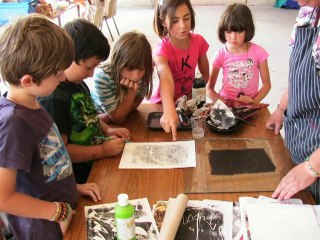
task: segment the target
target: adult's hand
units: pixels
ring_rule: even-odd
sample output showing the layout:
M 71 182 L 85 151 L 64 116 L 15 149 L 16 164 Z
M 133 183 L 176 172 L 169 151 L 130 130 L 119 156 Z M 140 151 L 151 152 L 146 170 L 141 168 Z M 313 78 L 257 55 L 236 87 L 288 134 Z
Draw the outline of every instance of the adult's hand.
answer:
M 277 198 L 279 200 L 288 199 L 298 192 L 306 188 L 312 184 L 317 178 L 317 177 L 312 175 L 308 169 L 308 165 L 307 167 L 308 162 L 306 161 L 298 165 L 289 171 L 287 175 L 283 178 L 272 195 L 273 198 Z
M 269 118 L 266 124 L 266 128 L 274 130 L 275 134 L 279 134 L 280 131 L 283 125 L 284 119 L 284 114 L 282 110 L 277 109 Z

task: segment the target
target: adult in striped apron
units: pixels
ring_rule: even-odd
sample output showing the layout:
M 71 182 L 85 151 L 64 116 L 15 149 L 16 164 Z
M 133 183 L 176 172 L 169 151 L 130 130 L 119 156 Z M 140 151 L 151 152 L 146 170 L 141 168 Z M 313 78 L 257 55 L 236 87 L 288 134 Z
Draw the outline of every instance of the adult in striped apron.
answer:
M 272 197 L 288 198 L 297 192 L 309 186 L 312 193 L 319 205 L 320 201 L 319 176 L 316 176 L 320 165 L 320 78 L 318 74 L 317 65 L 313 56 L 313 47 L 319 35 L 317 20 L 312 27 L 309 23 L 307 26 L 297 27 L 295 37 L 295 41 L 290 58 L 288 91 L 285 94 L 280 104 L 284 102 L 285 107 L 280 106 L 280 113 L 286 106 L 284 121 L 286 145 L 291 155 L 292 159 L 297 166 L 284 177 L 275 191 Z M 311 14 L 311 18 L 319 17 L 320 7 L 315 7 Z

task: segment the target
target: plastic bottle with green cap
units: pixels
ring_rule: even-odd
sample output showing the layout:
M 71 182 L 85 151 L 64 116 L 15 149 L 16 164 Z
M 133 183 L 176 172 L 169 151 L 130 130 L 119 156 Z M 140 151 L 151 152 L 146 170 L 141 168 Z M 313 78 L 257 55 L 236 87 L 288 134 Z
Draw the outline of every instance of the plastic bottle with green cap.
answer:
M 133 205 L 129 203 L 127 194 L 122 193 L 118 195 L 118 202 L 115 207 L 114 211 L 115 215 L 116 228 L 117 232 L 117 239 L 120 240 L 136 240 L 135 233 L 135 215 L 134 217 L 135 210 Z

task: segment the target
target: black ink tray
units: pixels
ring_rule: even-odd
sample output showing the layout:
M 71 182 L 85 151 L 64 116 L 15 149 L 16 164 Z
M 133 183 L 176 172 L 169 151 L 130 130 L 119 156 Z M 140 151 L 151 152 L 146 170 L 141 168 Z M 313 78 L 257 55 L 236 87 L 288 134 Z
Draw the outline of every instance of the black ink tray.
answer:
M 163 113 L 164 112 L 152 112 L 148 114 L 147 121 L 147 127 L 154 130 L 162 130 L 162 128 L 160 122 L 160 118 L 162 117 Z M 181 124 L 181 120 L 180 122 L 177 129 L 180 130 L 188 130 L 192 129 L 191 122 L 189 121 L 190 117 L 191 116 L 186 115 L 181 115 L 182 114 L 181 112 L 179 117 L 181 119 L 181 116 L 182 116 L 184 120 L 185 118 L 184 125 Z
M 234 120 L 236 120 L 236 124 L 232 127 L 227 129 L 222 129 L 217 127 L 212 124 L 210 118 L 206 121 L 206 123 L 209 129 L 216 133 L 222 134 L 226 134 L 235 132 L 239 129 L 240 129 L 244 122 L 240 120 L 236 119 Z
M 235 107 L 233 110 L 233 114 L 235 115 L 236 119 L 235 118 L 236 123 L 234 126 L 228 129 L 225 129 L 219 128 L 215 126 L 211 123 L 210 117 L 207 118 L 206 123 L 210 130 L 211 130 L 216 133 L 223 134 L 233 133 L 240 129 L 243 124 L 246 122 L 242 121 L 250 117 L 256 113 L 256 112 L 261 109 L 254 109 L 242 108 L 236 109 Z

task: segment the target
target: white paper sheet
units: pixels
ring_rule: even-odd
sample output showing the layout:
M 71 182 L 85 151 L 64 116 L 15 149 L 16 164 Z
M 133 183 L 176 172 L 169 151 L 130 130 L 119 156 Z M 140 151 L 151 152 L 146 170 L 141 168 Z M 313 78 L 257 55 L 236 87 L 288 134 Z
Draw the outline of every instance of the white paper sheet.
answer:
M 232 233 L 233 225 L 233 202 L 226 201 L 212 200 L 203 200 L 203 204 L 202 205 L 204 209 L 209 209 L 212 213 L 209 223 L 212 227 L 211 230 L 214 236 L 218 238 L 219 234 L 220 234 L 224 237 L 220 239 L 224 239 L 226 240 L 231 239 L 233 239 L 233 231 Z M 219 217 L 220 213 L 222 218 L 223 224 L 217 231 L 217 226 L 219 222 Z M 190 206 L 192 206 L 192 202 L 191 200 Z M 216 232 L 213 231 L 216 230 Z
M 174 142 L 159 142 L 137 143 L 126 143 L 121 159 L 119 167 L 121 169 L 156 169 L 179 168 L 196 167 L 195 141 L 176 141 Z
M 250 228 L 251 238 L 253 240 L 285 240 L 283 239 L 298 240 L 304 239 L 313 240 L 320 240 L 320 231 L 312 205 L 285 205 L 269 203 L 263 204 L 255 204 L 253 203 L 246 206 Z
M 320 228 L 320 205 L 314 205 L 313 207 L 317 220 L 319 226 Z
M 240 197 L 239 199 L 241 218 L 241 225 L 243 236 L 243 240 L 252 240 L 250 228 L 250 225 L 248 221 L 247 206 L 251 204 L 265 204 L 284 205 L 302 205 L 303 203 L 301 199 L 294 199 L 294 198 L 286 200 L 279 201 L 279 200 L 263 196 L 259 196 L 258 198 L 248 197 Z

